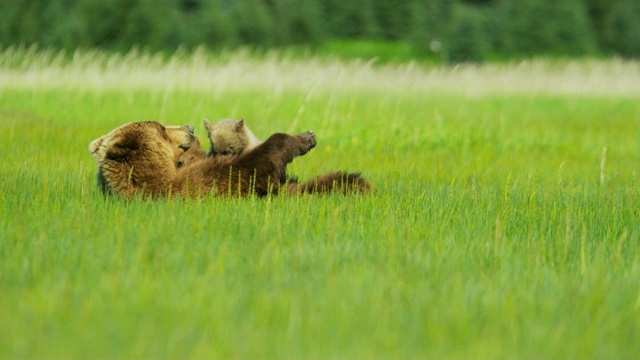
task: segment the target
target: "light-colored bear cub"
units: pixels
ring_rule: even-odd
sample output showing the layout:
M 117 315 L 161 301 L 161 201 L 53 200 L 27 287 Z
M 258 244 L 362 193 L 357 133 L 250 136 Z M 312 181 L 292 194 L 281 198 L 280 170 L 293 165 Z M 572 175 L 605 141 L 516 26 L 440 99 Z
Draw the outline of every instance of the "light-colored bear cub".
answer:
M 222 120 L 214 124 L 204 118 L 204 124 L 208 134 L 211 145 L 210 155 L 214 156 L 223 155 L 239 155 L 252 149 L 263 143 L 255 136 L 250 129 L 246 126 L 244 118 L 237 120 Z

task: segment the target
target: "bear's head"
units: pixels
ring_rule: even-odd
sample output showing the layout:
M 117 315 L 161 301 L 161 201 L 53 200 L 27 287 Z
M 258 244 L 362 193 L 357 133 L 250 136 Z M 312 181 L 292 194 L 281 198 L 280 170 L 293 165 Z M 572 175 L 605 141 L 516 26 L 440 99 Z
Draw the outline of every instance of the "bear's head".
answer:
M 145 151 L 151 151 L 155 153 L 162 153 L 177 161 L 180 156 L 191 148 L 195 144 L 200 142 L 194 135 L 192 126 L 164 126 L 157 122 L 153 121 L 141 121 L 128 123 L 91 142 L 89 146 L 90 151 L 98 163 L 103 161 L 108 158 L 115 159 L 130 156 L 136 152 Z
M 192 126 L 166 126 L 154 121 L 143 121 L 128 123 L 91 142 L 89 146 L 89 150 L 98 163 L 98 183 L 103 192 L 121 194 L 129 197 L 141 190 L 145 193 L 161 193 L 169 190 L 170 183 L 174 176 L 180 158 L 194 146 L 198 144 L 198 140 L 194 135 Z

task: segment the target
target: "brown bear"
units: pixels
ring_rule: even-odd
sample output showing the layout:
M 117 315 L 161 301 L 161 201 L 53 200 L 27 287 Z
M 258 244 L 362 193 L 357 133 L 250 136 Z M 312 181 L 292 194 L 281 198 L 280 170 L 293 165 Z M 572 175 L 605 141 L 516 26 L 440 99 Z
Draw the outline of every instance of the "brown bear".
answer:
M 333 172 L 322 175 L 301 184 L 286 182 L 286 167 L 294 158 L 305 154 L 317 144 L 314 134 L 310 131 L 294 136 L 281 133 L 273 134 L 263 143 L 252 150 L 237 156 L 202 157 L 202 149 L 191 150 L 199 143 L 190 126 L 164 126 L 153 120 L 126 124 L 91 142 L 89 149 L 98 163 L 98 183 L 104 193 L 121 195 L 128 198 L 138 195 L 155 197 L 172 195 L 193 196 L 204 194 L 244 196 L 251 194 L 261 196 L 280 193 L 322 193 L 336 190 L 344 193 L 352 191 L 367 192 L 372 186 L 357 173 Z M 192 160 L 180 166 L 180 157 L 191 151 L 195 154 Z
M 211 149 L 209 154 L 214 156 L 221 155 L 238 155 L 246 151 L 251 150 L 262 143 L 245 124 L 244 117 L 240 120 L 222 120 L 214 124 L 204 118 L 204 125 L 207 131 L 211 145 Z
M 97 176 L 98 184 L 103 193 L 131 196 L 139 191 L 138 187 L 143 184 L 151 189 L 161 188 L 166 185 L 163 177 L 155 174 L 167 174 L 172 177 L 178 167 L 182 167 L 182 162 L 206 156 L 206 152 L 199 146 L 199 139 L 193 135 L 195 129 L 191 126 L 162 126 L 154 121 L 128 123 L 91 142 L 88 148 L 99 165 Z M 154 169 L 140 168 L 138 163 L 133 164 L 130 159 L 144 157 L 148 163 L 158 166 Z M 156 134 L 153 130 L 162 130 Z
M 261 144 L 263 142 L 256 137 L 246 124 L 244 118 L 237 120 L 228 119 L 220 121 L 213 125 L 208 119 L 202 120 L 207 131 L 211 146 L 208 156 L 231 156 L 240 155 L 245 152 L 249 151 Z M 296 177 L 287 177 L 282 183 L 299 183 Z M 191 161 L 189 159 L 184 161 Z
M 256 137 L 246 124 L 245 118 L 238 120 L 226 119 L 213 124 L 207 119 L 202 120 L 207 131 L 211 146 L 208 156 L 236 156 L 247 152 L 262 144 L 262 141 Z M 289 192 L 313 192 L 317 190 L 311 182 L 301 185 L 296 177 L 289 177 L 288 175 L 281 179 L 281 186 L 287 184 Z M 370 185 L 360 178 L 360 174 L 350 174 L 342 172 L 330 173 L 322 175 L 327 182 L 333 179 L 341 178 L 340 182 L 351 181 L 361 182 L 359 183 L 368 190 Z M 182 155 L 181 159 L 186 156 Z

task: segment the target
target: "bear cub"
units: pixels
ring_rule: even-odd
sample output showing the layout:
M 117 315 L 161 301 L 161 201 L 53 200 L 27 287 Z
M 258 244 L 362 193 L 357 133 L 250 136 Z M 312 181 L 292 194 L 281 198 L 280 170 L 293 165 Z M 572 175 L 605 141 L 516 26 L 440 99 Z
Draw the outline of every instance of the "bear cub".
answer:
M 213 125 L 209 120 L 204 119 L 204 125 L 207 131 L 211 145 L 211 149 L 209 155 L 215 156 L 238 155 L 253 149 L 263 142 L 256 137 L 250 129 L 246 126 L 244 118 L 238 120 L 222 120 Z

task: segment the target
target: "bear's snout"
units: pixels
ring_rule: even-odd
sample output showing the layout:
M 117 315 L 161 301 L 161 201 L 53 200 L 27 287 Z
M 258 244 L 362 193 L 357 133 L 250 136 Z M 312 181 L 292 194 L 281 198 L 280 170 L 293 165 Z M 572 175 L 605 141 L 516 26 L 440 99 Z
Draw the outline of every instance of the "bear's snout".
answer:
M 193 127 L 195 126 L 189 125 L 187 127 L 188 131 L 189 129 L 190 134 L 194 135 L 195 128 Z

